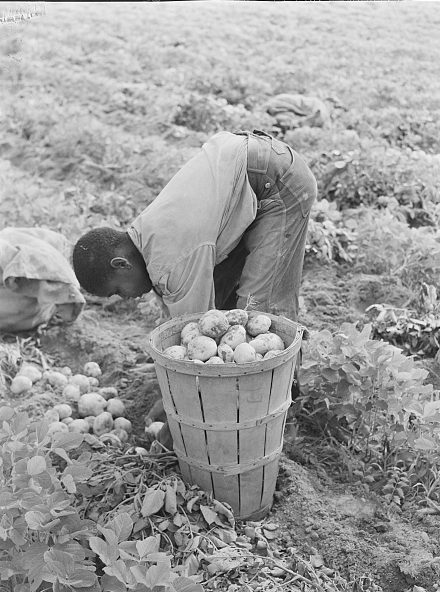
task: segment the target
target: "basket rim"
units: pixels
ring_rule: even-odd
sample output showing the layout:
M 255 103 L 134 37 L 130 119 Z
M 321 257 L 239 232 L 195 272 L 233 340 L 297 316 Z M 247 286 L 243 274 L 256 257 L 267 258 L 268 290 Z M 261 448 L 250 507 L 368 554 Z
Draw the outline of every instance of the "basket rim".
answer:
M 240 364 L 231 363 L 217 364 L 197 364 L 192 361 L 176 360 L 164 355 L 162 351 L 155 346 L 153 342 L 160 333 L 172 328 L 177 324 L 186 323 L 197 320 L 205 312 L 195 313 L 188 313 L 174 317 L 152 330 L 149 335 L 146 349 L 153 359 L 155 363 L 168 369 L 180 373 L 202 376 L 219 377 L 228 377 L 248 375 L 270 370 L 283 364 L 297 354 L 300 348 L 305 327 L 299 323 L 281 315 L 252 310 L 251 314 L 263 314 L 269 317 L 272 321 L 282 320 L 296 329 L 295 337 L 290 345 L 281 353 L 273 358 Z

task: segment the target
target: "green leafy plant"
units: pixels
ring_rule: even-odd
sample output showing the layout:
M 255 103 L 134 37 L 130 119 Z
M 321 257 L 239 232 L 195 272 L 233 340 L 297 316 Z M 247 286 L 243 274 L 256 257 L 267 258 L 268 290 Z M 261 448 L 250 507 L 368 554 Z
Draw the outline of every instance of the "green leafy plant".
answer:
M 405 355 L 401 349 L 383 341 L 372 339 L 372 325 L 365 325 L 361 331 L 354 324 L 344 323 L 334 335 L 328 330 L 313 332 L 305 343 L 301 377 L 302 395 L 296 403 L 298 411 L 305 419 L 318 424 L 327 436 L 336 437 L 350 451 L 365 463 L 377 462 L 382 471 L 392 470 L 401 460 L 406 467 L 422 456 L 429 457 L 430 465 L 435 466 L 440 444 L 440 402 L 431 384 L 423 384 L 429 372 L 421 367 L 412 358 Z

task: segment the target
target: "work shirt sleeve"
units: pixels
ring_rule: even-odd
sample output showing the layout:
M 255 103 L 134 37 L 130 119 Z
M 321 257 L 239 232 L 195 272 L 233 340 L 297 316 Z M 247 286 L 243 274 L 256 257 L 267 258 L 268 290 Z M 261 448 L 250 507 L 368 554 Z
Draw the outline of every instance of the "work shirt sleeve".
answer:
M 188 313 L 205 312 L 215 307 L 215 294 L 213 276 L 215 261 L 215 244 L 202 244 L 183 260 L 179 260 L 169 274 L 159 282 L 158 287 L 163 296 L 163 301 L 172 317 Z

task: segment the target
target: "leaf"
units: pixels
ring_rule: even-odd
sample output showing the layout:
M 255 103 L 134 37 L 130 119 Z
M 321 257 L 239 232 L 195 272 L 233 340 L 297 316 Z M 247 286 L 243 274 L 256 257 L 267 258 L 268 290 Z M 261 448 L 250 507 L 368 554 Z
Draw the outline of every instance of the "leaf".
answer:
M 418 450 L 433 450 L 435 447 L 435 441 L 429 438 L 420 437 L 414 440 L 414 447 Z
M 70 577 L 74 570 L 74 561 L 72 556 L 68 553 L 54 549 L 50 549 L 44 553 L 44 559 L 49 570 L 53 574 L 62 580 L 66 580 Z
M 174 489 L 169 485 L 168 484 L 166 488 L 165 501 L 165 511 L 170 514 L 174 515 L 177 511 L 177 502 L 176 493 Z
M 149 488 L 146 492 L 143 501 L 141 511 L 141 515 L 144 517 L 152 515 L 158 512 L 162 508 L 164 501 L 165 495 L 165 491 Z
M 5 421 L 9 421 L 14 415 L 15 412 L 13 408 L 8 406 L 1 406 L 0 409 L 0 420 L 1 422 Z
M 102 592 L 127 592 L 127 586 L 121 582 L 113 576 L 109 576 L 108 574 L 104 574 L 100 579 L 102 590 Z
M 52 448 L 63 448 L 66 450 L 72 450 L 78 448 L 84 439 L 83 435 L 79 433 L 56 432 L 52 437 Z
M 82 464 L 75 465 L 71 464 L 64 469 L 63 475 L 71 475 L 76 482 L 83 482 L 88 480 L 93 474 L 92 470 L 88 467 Z
M 73 463 L 72 462 L 66 451 L 62 448 L 56 448 L 52 451 L 62 458 L 69 464 Z
M 218 516 L 218 514 L 212 510 L 212 509 L 207 506 L 203 505 L 200 505 L 200 510 L 206 522 L 210 525 L 215 522 Z
M 89 544 L 91 548 L 99 557 L 106 565 L 111 565 L 118 559 L 119 555 L 119 551 L 116 546 L 112 546 L 102 539 L 98 537 L 90 537 Z
M 131 533 L 133 528 L 133 522 L 130 516 L 126 511 L 122 513 L 115 516 L 115 518 L 106 526 L 110 526 L 115 532 L 117 536 L 119 542 L 127 540 Z
M 173 579 L 177 577 L 171 570 L 171 564 L 169 559 L 162 561 L 157 564 L 150 567 L 147 571 L 145 578 L 146 585 L 154 589 L 155 586 L 169 586 Z
M 29 511 L 24 514 L 26 522 L 31 530 L 41 530 L 44 524 L 46 523 L 47 515 L 39 511 Z
M 160 535 L 155 536 L 150 536 L 145 539 L 136 542 L 136 548 L 141 559 L 147 555 L 157 552 L 159 550 L 160 542 Z
M 93 571 L 83 568 L 76 568 L 65 583 L 71 586 L 78 588 L 84 588 L 92 586 L 96 583 L 97 579 L 96 575 Z
M 126 592 L 127 588 L 124 584 L 115 577 L 107 574 L 104 574 L 100 579 L 101 586 L 102 588 L 102 592 Z
M 200 584 L 194 582 L 188 577 L 179 576 L 173 581 L 172 586 L 176 592 L 203 592 L 203 586 Z
M 60 480 L 66 488 L 67 492 L 71 494 L 76 493 L 77 490 L 75 482 L 72 476 L 70 475 L 63 475 Z

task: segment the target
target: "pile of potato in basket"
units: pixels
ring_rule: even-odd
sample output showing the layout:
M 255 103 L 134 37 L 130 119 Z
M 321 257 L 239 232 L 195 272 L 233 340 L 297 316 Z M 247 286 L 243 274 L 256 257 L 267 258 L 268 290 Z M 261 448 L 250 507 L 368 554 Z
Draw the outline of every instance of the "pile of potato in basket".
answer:
M 285 349 L 285 345 L 280 336 L 270 330 L 272 322 L 270 317 L 261 313 L 248 314 L 247 310 L 235 309 L 224 312 L 214 309 L 203 314 L 198 321 L 189 322 L 182 328 L 180 336 L 180 344 L 167 347 L 163 352 L 166 356 L 179 360 L 192 361 L 196 363 L 217 364 L 233 363 L 240 364 L 252 362 L 270 358 L 279 354 Z

